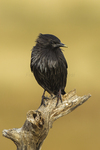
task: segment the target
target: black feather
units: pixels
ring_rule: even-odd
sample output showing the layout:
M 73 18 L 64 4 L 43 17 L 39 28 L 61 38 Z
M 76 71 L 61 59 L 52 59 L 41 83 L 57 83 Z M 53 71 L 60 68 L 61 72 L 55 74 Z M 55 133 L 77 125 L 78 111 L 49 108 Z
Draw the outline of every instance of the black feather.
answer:
M 40 34 L 38 37 L 37 41 L 36 39 L 36 46 L 33 47 L 31 55 L 31 65 L 30 63 L 31 70 L 33 73 L 39 85 L 44 88 L 44 90 L 51 94 L 57 95 L 59 91 L 60 90 L 61 90 L 61 94 L 65 95 L 63 94 L 65 94 L 64 88 L 65 89 L 67 78 L 67 63 L 65 58 L 63 54 L 61 49 L 60 48 L 62 45 L 64 48 L 65 44 L 61 45 L 62 44 L 58 38 L 56 36 L 48 34 Z

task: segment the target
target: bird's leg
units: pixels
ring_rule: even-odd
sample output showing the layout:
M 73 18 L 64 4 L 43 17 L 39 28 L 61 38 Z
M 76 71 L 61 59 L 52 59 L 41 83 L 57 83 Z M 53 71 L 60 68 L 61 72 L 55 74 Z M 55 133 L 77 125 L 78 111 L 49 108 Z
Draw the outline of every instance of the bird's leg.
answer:
M 41 105 L 45 105 L 44 101 L 45 95 L 44 97 L 45 93 L 46 90 L 45 89 L 42 96 Z
M 57 101 L 56 105 L 57 107 L 58 103 L 60 99 L 62 104 L 62 102 L 61 91 L 61 90 L 62 89 L 60 89 L 57 95 Z

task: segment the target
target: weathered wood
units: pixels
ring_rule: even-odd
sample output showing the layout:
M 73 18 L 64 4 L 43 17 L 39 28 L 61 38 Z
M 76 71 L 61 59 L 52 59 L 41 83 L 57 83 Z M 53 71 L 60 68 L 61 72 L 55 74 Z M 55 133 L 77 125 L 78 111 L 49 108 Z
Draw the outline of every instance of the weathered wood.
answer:
M 27 118 L 24 124 L 21 128 L 15 128 L 7 130 L 3 130 L 3 136 L 4 136 L 10 139 L 16 144 L 17 148 L 17 150 L 40 150 L 43 143 L 43 142 L 48 134 L 49 130 L 52 126 L 54 121 L 59 118 L 71 112 L 79 106 L 81 105 L 91 97 L 91 95 L 90 94 L 82 96 L 77 96 L 76 94 L 76 90 L 74 90 L 63 96 L 62 97 L 63 102 L 58 102 L 60 103 L 56 106 L 57 99 L 52 97 L 49 97 L 49 99 L 46 99 L 45 102 L 45 106 L 41 106 L 36 110 L 30 110 L 27 114 Z

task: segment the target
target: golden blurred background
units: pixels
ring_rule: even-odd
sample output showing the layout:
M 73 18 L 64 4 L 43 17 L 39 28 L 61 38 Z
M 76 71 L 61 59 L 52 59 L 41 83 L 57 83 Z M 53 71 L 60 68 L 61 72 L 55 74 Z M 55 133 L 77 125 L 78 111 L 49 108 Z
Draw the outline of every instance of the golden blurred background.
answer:
M 100 0 L 83 0 L 85 1 L 77 0 L 27 0 L 29 1 L 21 0 L 1 0 L 0 3 L 0 133 L 0 149 L 4 150 L 9 149 L 17 149 L 12 141 L 7 139 L 2 136 L 2 130 L 5 129 L 15 128 L 19 128 L 23 125 L 26 118 L 26 113 L 31 109 L 35 110 L 39 107 L 43 90 L 37 83 L 30 70 L 30 66 L 31 48 L 35 45 L 35 41 L 39 33 L 46 33 L 53 34 L 60 38 L 62 42 L 70 48 L 64 50 L 63 52 L 67 60 L 69 68 L 68 69 L 68 80 L 66 88 L 66 93 L 76 88 L 78 95 L 84 95 L 89 93 L 93 96 L 85 103 L 67 116 L 62 117 L 55 122 L 46 139 L 42 146 L 42 150 L 62 150 L 60 149 L 67 150 L 65 149 L 73 150 L 100 150 L 100 91 L 100 23 Z

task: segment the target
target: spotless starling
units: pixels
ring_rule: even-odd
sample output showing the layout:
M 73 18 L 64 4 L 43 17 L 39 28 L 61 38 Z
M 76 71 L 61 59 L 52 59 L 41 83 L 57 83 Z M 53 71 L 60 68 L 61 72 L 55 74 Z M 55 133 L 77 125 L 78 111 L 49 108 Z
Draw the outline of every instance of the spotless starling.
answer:
M 30 64 L 31 70 L 33 73 L 35 77 L 35 78 L 40 86 L 44 89 L 44 92 L 42 98 L 41 105 L 44 104 L 45 95 L 45 91 L 52 95 L 53 93 L 56 97 L 57 95 L 57 101 L 56 106 L 57 106 L 60 99 L 62 103 L 61 93 L 63 96 L 66 92 L 64 90 L 66 85 L 67 77 L 67 70 L 68 66 L 65 58 L 60 47 L 67 47 L 65 44 L 61 43 L 60 39 L 53 35 L 49 34 L 39 34 L 39 35 L 36 41 L 36 45 L 32 48 L 31 58 L 31 62 Z

